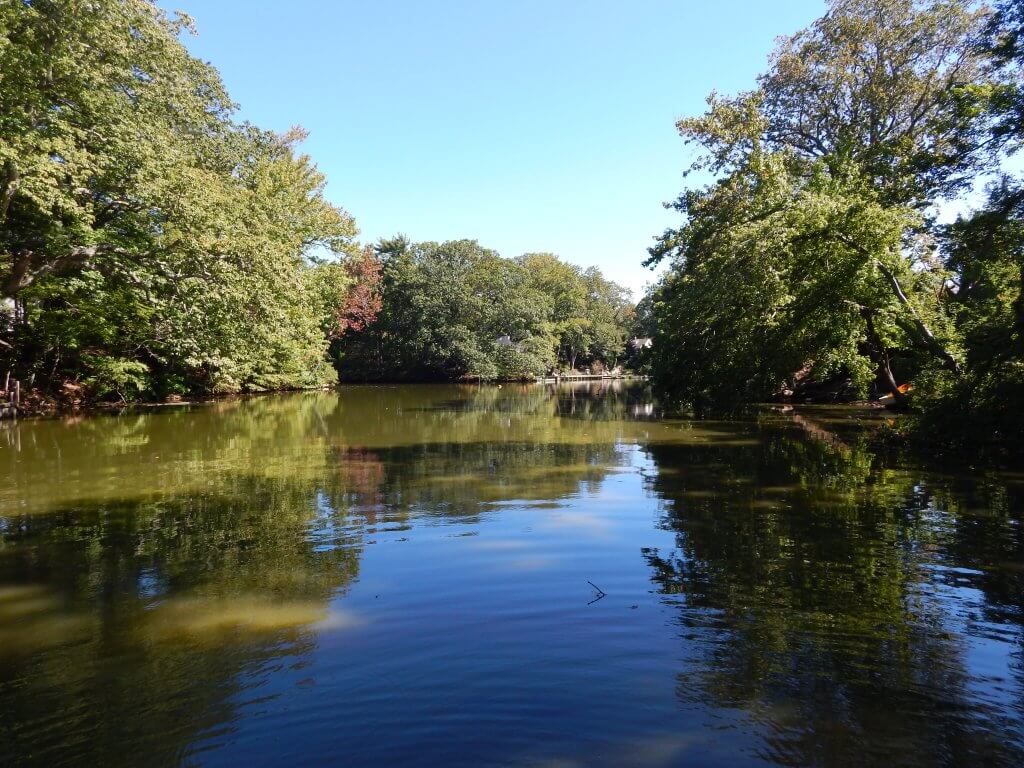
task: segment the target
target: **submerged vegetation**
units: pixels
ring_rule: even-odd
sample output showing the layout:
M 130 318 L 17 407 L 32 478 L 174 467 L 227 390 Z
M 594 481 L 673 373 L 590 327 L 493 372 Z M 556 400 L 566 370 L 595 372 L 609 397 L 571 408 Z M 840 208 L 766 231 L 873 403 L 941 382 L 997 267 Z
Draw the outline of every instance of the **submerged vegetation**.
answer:
M 352 215 L 328 200 L 325 177 L 302 151 L 303 129 L 276 134 L 241 121 L 215 69 L 191 56 L 180 40 L 192 23 L 145 0 L 0 0 L 0 418 L 9 413 L 7 376 L 32 408 L 322 388 L 348 381 L 435 382 L 214 400 L 93 418 L 5 419 L 0 436 L 0 765 L 224 764 L 631 765 L 1024 765 L 1024 472 L 958 460 L 951 469 L 919 464 L 901 430 L 938 449 L 988 447 L 1019 452 L 1024 433 L 1024 176 L 1014 169 L 1024 136 L 1024 0 L 833 0 L 815 25 L 783 41 L 753 92 L 710 98 L 708 113 L 679 122 L 680 133 L 703 151 L 693 170 L 704 175 L 672 204 L 683 220 L 658 238 L 648 261 L 667 270 L 639 302 L 600 273 L 540 252 L 505 258 L 472 238 L 420 243 L 403 236 L 363 242 Z M 882 408 L 747 406 L 762 401 L 848 401 L 871 396 L 912 415 L 898 419 Z M 587 370 L 600 380 L 477 386 Z M 649 373 L 650 381 L 618 381 L 622 370 Z
M 847 409 L 811 409 L 802 416 L 766 408 L 750 421 L 717 422 L 661 419 L 642 385 L 607 381 L 545 386 L 393 386 L 236 400 L 100 419 L 32 420 L 0 428 L 0 433 L 0 670 L 0 765 L 122 765 L 126 754 L 145 754 L 147 764 L 296 764 L 335 754 L 356 765 L 434 764 L 441 753 L 458 765 L 493 765 L 493 755 L 530 754 L 521 764 L 638 765 L 634 744 L 642 735 L 683 733 L 719 747 L 700 764 L 770 763 L 793 765 L 1020 766 L 1024 758 L 1022 640 L 1024 478 L 1018 473 L 932 471 L 875 450 Z M 442 727 L 397 728 L 383 741 L 379 725 L 431 717 L 442 694 L 462 709 L 482 691 L 499 691 L 500 718 L 464 709 Z M 535 705 L 545 695 L 561 697 L 557 710 Z M 609 592 L 595 603 L 587 579 Z M 605 717 L 602 730 L 579 726 Z
M 684 217 L 683 226 L 665 232 L 651 251 L 650 263 L 670 259 L 669 271 L 651 295 L 656 340 L 651 370 L 657 383 L 676 403 L 700 411 L 728 411 L 742 403 L 784 396 L 846 397 L 888 396 L 898 405 L 918 411 L 921 431 L 950 443 L 978 436 L 1010 442 L 1024 438 L 1024 229 L 1021 179 L 1003 171 L 1005 159 L 1021 147 L 1024 106 L 1021 71 L 1023 10 L 1018 1 L 1004 0 L 993 10 L 965 0 L 831 0 L 827 14 L 808 29 L 782 41 L 755 90 L 732 97 L 710 96 L 706 114 L 678 122 L 681 135 L 704 150 L 692 169 L 714 174 L 707 186 L 687 189 L 673 205 Z M 943 209 L 959 207 L 987 182 L 988 202 L 949 225 L 940 223 Z

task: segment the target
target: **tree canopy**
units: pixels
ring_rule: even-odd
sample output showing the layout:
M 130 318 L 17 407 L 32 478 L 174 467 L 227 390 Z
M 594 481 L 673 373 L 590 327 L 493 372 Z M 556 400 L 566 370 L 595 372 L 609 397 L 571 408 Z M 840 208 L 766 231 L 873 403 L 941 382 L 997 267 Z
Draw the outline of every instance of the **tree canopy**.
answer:
M 373 323 L 342 335 L 334 347 L 342 377 L 357 380 L 479 379 L 484 380 L 531 378 L 561 367 L 589 366 L 612 367 L 622 355 L 631 306 L 625 290 L 604 278 L 598 270 L 582 270 L 549 254 L 528 254 L 511 261 L 471 240 L 414 244 L 401 237 L 379 243 L 376 250 L 380 261 L 380 311 Z
M 622 350 L 622 322 L 629 310 L 626 293 L 594 272 L 565 267 L 564 297 L 535 279 L 527 262 L 506 260 L 470 241 L 432 244 L 383 243 L 378 252 L 359 247 L 354 219 L 325 198 L 326 179 L 298 148 L 306 133 L 298 127 L 279 135 L 240 121 L 215 68 L 188 54 L 179 37 L 194 31 L 188 16 L 169 14 L 147 0 L 28 0 L 0 6 L 0 369 L 98 396 L 118 398 L 324 386 L 337 380 L 336 365 L 347 378 L 400 377 L 519 377 L 543 373 L 563 359 L 614 362 Z
M 678 122 L 681 136 L 704 150 L 692 169 L 712 172 L 712 182 L 685 190 L 672 205 L 683 217 L 682 225 L 660 235 L 648 263 L 670 259 L 670 269 L 650 298 L 656 337 L 651 369 L 660 388 L 675 402 L 699 410 L 730 409 L 742 403 L 814 392 L 818 397 L 889 395 L 899 404 L 932 413 L 951 408 L 965 415 L 986 407 L 997 422 L 1006 415 L 994 396 L 976 397 L 983 379 L 995 375 L 1001 392 L 1019 377 L 1020 225 L 1019 182 L 1007 177 L 993 185 L 988 206 L 950 226 L 939 226 L 936 216 L 952 197 L 975 186 L 1020 144 L 1021 65 L 1019 4 L 1008 1 L 991 10 L 963 0 L 831 0 L 827 13 L 810 27 L 782 40 L 754 91 L 733 97 L 711 96 L 707 113 Z
M 281 136 L 233 120 L 233 107 L 215 70 L 189 55 L 177 37 L 192 28 L 187 16 L 171 17 L 145 0 L 36 0 L 4 4 L 0 10 L 0 259 L 0 284 L 6 308 L 0 333 L 14 367 L 23 373 L 63 374 L 125 397 L 142 392 L 226 391 L 326 384 L 333 379 L 320 332 L 318 268 L 307 256 L 347 251 L 356 233 L 353 218 L 324 199 L 324 177 L 295 149 L 305 134 L 298 128 Z M 347 277 L 335 271 L 339 289 Z

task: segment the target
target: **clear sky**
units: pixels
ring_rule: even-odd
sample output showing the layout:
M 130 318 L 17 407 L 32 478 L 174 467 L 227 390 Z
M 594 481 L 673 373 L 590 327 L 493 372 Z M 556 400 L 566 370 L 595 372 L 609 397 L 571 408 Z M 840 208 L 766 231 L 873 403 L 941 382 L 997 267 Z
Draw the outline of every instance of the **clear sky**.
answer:
M 673 128 L 677 118 L 701 112 L 708 92 L 730 93 L 752 87 L 779 35 L 794 33 L 824 12 L 824 0 L 295 0 L 163 0 L 162 6 L 187 11 L 198 24 L 199 36 L 185 41 L 194 54 L 218 67 L 244 119 L 277 131 L 299 123 L 312 134 L 304 147 L 329 178 L 328 197 L 354 214 L 365 242 L 402 232 L 414 240 L 473 238 L 509 257 L 530 251 L 551 251 L 581 266 L 598 265 L 607 276 L 639 292 L 653 275 L 640 265 L 654 236 L 677 219 L 661 206 L 684 188 L 681 174 L 691 156 Z

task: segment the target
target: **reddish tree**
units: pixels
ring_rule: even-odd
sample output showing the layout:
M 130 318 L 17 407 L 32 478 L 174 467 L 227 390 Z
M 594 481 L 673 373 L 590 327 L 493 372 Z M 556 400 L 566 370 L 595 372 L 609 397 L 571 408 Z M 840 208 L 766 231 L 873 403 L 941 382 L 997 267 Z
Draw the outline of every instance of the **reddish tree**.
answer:
M 373 322 L 382 306 L 381 284 L 382 274 L 381 263 L 372 248 L 365 248 L 359 256 L 346 262 L 345 269 L 353 281 L 335 310 L 335 327 L 331 337 L 337 339 L 350 331 L 360 331 Z

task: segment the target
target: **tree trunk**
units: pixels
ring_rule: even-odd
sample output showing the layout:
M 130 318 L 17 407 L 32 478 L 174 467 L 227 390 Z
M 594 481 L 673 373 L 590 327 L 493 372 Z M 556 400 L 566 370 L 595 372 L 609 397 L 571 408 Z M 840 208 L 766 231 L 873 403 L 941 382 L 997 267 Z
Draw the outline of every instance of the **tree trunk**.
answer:
M 0 299 L 8 300 L 15 300 L 20 290 L 32 283 L 29 270 L 32 254 L 22 251 L 11 253 L 11 268 L 9 274 L 5 276 L 0 287 Z
M 949 351 L 945 349 L 921 318 L 916 309 L 903 290 L 895 274 L 867 249 L 856 241 L 840 233 L 835 233 L 835 239 L 851 248 L 874 263 L 887 279 L 894 293 L 901 305 L 909 311 L 911 324 L 925 347 L 943 361 L 943 366 L 955 374 L 959 375 L 959 366 L 956 360 Z
M 73 266 L 84 266 L 101 254 L 126 253 L 124 250 L 107 245 L 93 245 L 91 246 L 75 246 L 64 254 L 49 256 L 25 249 L 16 250 L 12 254 L 11 272 L 0 282 L 0 299 L 17 299 L 18 293 L 43 276 Z
M 1018 294 L 1014 303 L 1014 310 L 1018 344 L 1024 347 L 1024 260 L 1019 265 L 1019 277 Z
M 873 312 L 864 306 L 861 310 L 861 314 L 865 321 L 866 325 L 869 346 L 873 352 L 872 356 L 878 367 L 879 372 L 898 406 L 902 408 L 907 406 L 907 399 L 905 394 L 900 391 L 891 368 L 891 359 L 881 339 L 877 333 L 873 320 Z
M 17 169 L 12 160 L 8 159 L 4 164 L 2 186 L 0 186 L 0 222 L 5 222 L 10 204 L 17 189 L 19 178 L 19 174 Z
M 876 259 L 875 262 L 881 272 L 887 277 L 894 292 L 901 304 L 908 309 L 911 317 L 911 322 L 927 348 L 943 361 L 943 366 L 955 374 L 959 374 L 959 367 L 956 360 L 949 351 L 945 349 L 921 318 L 903 290 L 896 276 L 880 261 Z

